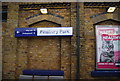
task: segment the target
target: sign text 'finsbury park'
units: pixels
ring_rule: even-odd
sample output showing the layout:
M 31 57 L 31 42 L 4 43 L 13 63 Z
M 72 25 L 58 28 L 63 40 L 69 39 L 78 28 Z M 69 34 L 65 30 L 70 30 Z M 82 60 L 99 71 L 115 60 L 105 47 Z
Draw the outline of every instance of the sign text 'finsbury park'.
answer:
M 37 36 L 47 36 L 45 35 L 50 36 L 71 36 L 72 34 L 72 27 L 67 27 L 69 28 L 65 27 L 67 28 L 38 28 L 37 31 Z

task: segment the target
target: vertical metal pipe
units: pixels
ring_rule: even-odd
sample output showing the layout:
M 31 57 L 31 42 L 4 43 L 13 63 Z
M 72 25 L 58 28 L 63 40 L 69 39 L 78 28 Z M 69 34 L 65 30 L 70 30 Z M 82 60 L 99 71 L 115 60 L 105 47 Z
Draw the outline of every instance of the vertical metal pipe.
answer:
M 77 60 L 77 67 L 76 78 L 77 80 L 80 79 L 80 19 L 79 8 L 80 10 L 79 2 L 77 0 L 76 7 L 76 11 L 77 9 L 76 14 L 76 39 L 77 37 L 76 42 L 77 50 L 76 48 Z

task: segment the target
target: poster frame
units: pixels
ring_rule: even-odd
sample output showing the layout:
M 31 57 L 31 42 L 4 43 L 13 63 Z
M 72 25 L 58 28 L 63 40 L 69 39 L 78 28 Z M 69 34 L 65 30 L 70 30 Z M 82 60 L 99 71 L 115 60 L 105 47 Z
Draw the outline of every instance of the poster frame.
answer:
M 120 25 L 95 25 L 95 37 L 96 45 L 95 43 L 96 49 L 95 47 L 96 51 L 95 50 L 96 55 L 95 53 L 96 61 L 95 60 L 96 63 L 95 64 L 96 68 L 94 69 L 99 70 L 120 70 L 120 66 L 118 69 L 106 68 L 98 68 L 98 57 L 99 59 L 98 55 L 98 51 L 99 53 L 98 48 L 98 41 L 97 37 L 98 33 L 99 33 L 97 28 L 115 28 L 113 27 L 117 28 L 116 27 L 120 28 Z M 119 31 L 119 29 L 117 30 Z M 100 55 L 99 54 L 99 56 L 100 56 Z M 119 34 L 120 34 L 120 33 L 119 33 Z

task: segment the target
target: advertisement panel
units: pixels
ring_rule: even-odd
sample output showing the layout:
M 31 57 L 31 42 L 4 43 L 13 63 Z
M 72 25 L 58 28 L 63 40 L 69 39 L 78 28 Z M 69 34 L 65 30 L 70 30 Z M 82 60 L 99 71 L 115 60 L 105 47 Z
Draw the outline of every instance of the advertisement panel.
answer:
M 96 57 L 97 55 L 96 64 L 96 69 L 101 70 L 120 70 L 120 26 L 116 25 L 96 25 L 96 55 L 97 53 Z

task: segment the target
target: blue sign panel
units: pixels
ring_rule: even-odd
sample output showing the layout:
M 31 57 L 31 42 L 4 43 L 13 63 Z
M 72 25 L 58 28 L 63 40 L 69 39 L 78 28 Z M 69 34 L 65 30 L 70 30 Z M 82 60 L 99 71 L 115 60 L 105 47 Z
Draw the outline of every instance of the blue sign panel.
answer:
M 37 28 L 16 28 L 15 31 L 15 37 L 26 37 L 33 36 L 37 36 Z
M 24 37 L 37 36 L 72 36 L 73 34 L 73 28 L 71 27 L 51 27 L 45 28 L 46 27 L 42 28 L 16 28 L 15 31 L 15 37 Z

